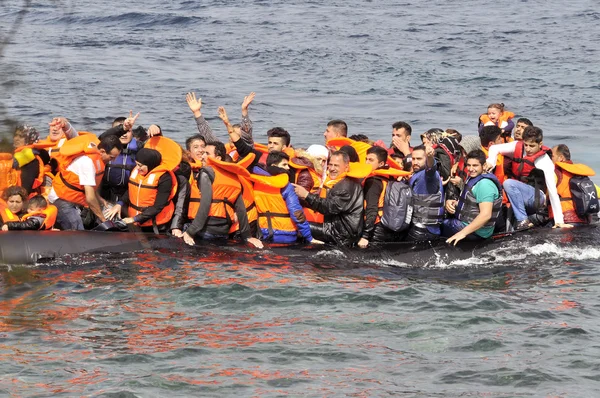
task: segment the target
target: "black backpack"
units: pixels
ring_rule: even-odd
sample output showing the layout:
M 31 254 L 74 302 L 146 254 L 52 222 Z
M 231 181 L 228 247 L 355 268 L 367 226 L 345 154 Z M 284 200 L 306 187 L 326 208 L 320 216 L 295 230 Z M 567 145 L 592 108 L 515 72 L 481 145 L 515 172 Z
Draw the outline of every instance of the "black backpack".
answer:
M 403 231 L 409 228 L 411 222 L 413 209 L 412 198 L 412 190 L 406 183 L 399 181 L 388 181 L 386 191 L 384 197 L 383 213 L 381 219 L 382 225 L 391 230 L 397 232 Z
M 588 176 L 573 176 L 570 180 L 569 185 L 571 196 L 575 209 L 576 214 L 580 217 L 585 217 L 589 215 L 597 214 L 600 210 L 600 206 L 595 185 Z

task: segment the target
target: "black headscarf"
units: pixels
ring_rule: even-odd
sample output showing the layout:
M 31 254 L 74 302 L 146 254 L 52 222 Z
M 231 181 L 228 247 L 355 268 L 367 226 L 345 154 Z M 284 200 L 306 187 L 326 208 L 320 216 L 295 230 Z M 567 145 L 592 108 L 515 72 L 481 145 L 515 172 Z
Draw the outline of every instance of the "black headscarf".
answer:
M 161 163 L 162 159 L 161 153 L 156 150 L 147 148 L 143 148 L 137 152 L 136 157 L 136 161 L 148 167 L 148 171 L 150 171 L 157 167 Z

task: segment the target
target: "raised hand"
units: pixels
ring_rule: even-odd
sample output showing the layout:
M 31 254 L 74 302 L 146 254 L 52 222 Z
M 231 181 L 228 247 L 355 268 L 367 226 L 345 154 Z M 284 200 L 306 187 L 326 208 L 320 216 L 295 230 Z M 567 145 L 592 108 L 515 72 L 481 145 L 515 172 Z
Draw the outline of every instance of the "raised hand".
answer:
M 160 128 L 156 125 L 153 124 L 148 128 L 147 133 L 148 136 L 151 137 L 155 136 L 160 135 L 162 134 Z
M 63 117 L 54 117 L 49 124 L 49 132 L 51 136 L 58 136 L 67 135 L 67 134 L 71 128 L 69 121 Z
M 398 149 L 401 152 L 406 155 L 410 154 L 410 147 L 408 142 L 400 138 L 401 137 L 394 136 L 392 139 L 392 145 Z
M 218 116 L 224 123 L 226 125 L 230 124 L 227 113 L 224 107 L 223 106 L 219 106 L 221 107 L 218 107 Z
M 123 129 L 126 131 L 128 131 L 132 129 L 136 121 L 140 114 L 139 111 L 134 117 L 132 110 L 130 110 L 129 115 L 129 116 L 123 123 Z
M 243 117 L 247 116 L 248 112 L 248 108 L 250 104 L 251 104 L 255 97 L 255 92 L 251 92 L 249 95 L 245 96 L 241 107 Z
M 186 96 L 186 101 L 190 109 L 193 113 L 196 118 L 201 116 L 202 99 L 200 98 L 196 99 L 196 94 L 193 92 L 189 92 Z
M 427 143 L 426 145 L 425 143 L 425 150 L 427 157 L 433 157 L 435 153 L 435 151 L 431 143 Z

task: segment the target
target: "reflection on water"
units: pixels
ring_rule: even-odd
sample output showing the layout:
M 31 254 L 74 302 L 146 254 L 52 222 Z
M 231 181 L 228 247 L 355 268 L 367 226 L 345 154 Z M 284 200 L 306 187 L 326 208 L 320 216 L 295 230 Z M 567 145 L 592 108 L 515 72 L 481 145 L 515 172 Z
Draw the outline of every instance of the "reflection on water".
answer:
M 598 350 L 588 345 L 597 328 L 593 316 L 598 303 L 598 259 L 572 260 L 566 247 L 563 260 L 557 262 L 554 254 L 540 255 L 528 265 L 495 264 L 418 269 L 383 266 L 353 259 L 350 264 L 305 253 L 301 257 L 249 250 L 201 248 L 175 253 L 166 250 L 119 255 L 77 256 L 37 267 L 14 267 L 1 273 L 0 328 L 0 361 L 4 374 L 0 381 L 1 392 L 21 396 L 67 394 L 135 393 L 141 395 L 164 395 L 168 391 L 181 395 L 377 395 L 384 391 L 391 393 L 456 395 L 464 390 L 486 395 L 519 391 L 526 395 L 541 389 L 549 393 L 566 392 L 577 377 L 597 378 Z M 349 253 L 338 254 L 347 262 Z

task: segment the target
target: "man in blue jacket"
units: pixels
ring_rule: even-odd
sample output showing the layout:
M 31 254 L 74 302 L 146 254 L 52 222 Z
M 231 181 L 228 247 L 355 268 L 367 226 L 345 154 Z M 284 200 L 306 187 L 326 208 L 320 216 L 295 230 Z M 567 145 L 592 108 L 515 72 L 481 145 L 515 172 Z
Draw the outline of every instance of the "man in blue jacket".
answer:
M 424 241 L 436 239 L 441 235 L 441 225 L 444 213 L 444 193 L 442 180 L 437 170 L 436 163 L 434 156 L 435 151 L 430 144 L 413 147 L 412 158 L 412 166 L 413 174 L 408 182 L 413 191 L 413 210 L 412 221 L 407 240 L 412 241 Z

